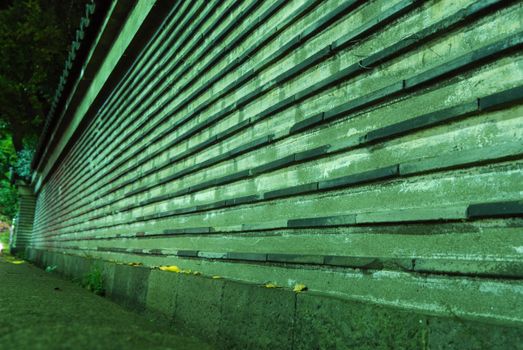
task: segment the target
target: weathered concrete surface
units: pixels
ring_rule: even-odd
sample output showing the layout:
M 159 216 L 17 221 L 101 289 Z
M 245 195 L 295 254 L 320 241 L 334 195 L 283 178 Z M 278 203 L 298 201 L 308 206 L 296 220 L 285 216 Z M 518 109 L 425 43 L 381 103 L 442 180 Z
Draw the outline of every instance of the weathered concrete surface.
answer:
M 234 349 L 339 349 L 471 349 L 519 349 L 523 350 L 523 333 L 518 325 L 508 326 L 503 321 L 479 322 L 464 318 L 457 309 L 448 305 L 451 316 L 439 316 L 435 313 L 422 313 L 409 309 L 383 306 L 378 304 L 344 297 L 341 293 L 336 296 L 320 293 L 309 285 L 307 290 L 299 293 L 278 283 L 269 288 L 264 284 L 246 283 L 215 275 L 209 276 L 196 271 L 170 272 L 142 265 L 131 266 L 120 263 L 47 251 L 31 251 L 30 258 L 40 266 L 57 266 L 55 271 L 66 276 L 83 276 L 95 267 L 100 268 L 107 297 L 128 308 L 143 311 L 177 332 L 186 332 L 206 341 L 217 349 L 229 350 Z M 346 285 L 353 289 L 357 287 L 355 280 L 347 280 Z M 506 300 L 517 311 L 518 301 Z M 332 280 L 317 278 L 332 287 Z M 384 289 L 390 288 L 385 279 L 381 279 Z M 468 298 L 478 300 L 479 296 L 471 293 Z M 419 285 L 419 290 L 426 289 L 426 285 Z M 428 285 L 435 282 L 426 277 Z M 432 294 L 434 303 L 437 298 Z
M 285 349 L 452 348 L 515 348 L 521 341 L 523 322 L 523 53 L 522 26 L 523 2 L 494 0 L 246 1 L 173 1 L 165 21 L 149 36 L 142 29 L 158 8 L 146 2 L 130 15 L 99 73 L 77 108 L 63 111 L 77 131 L 56 129 L 57 147 L 48 146 L 49 162 L 41 161 L 34 178 L 37 201 L 33 231 L 26 257 L 44 266 L 55 265 L 67 276 L 81 277 L 95 264 L 103 266 L 107 295 L 128 307 L 157 311 L 178 329 L 186 326 L 219 348 Z M 165 264 L 193 273 L 168 276 L 157 268 Z M 131 69 L 110 68 L 123 54 Z M 296 284 L 307 285 L 307 292 L 296 296 L 292 290 Z M 138 41 L 143 38 L 135 51 L 122 47 Z M 283 288 L 264 289 L 267 282 Z
M 169 329 L 142 316 L 126 310 L 104 298 L 95 295 L 77 285 L 46 272 L 28 263 L 15 264 L 22 261 L 0 256 L 0 349 L 211 349 L 208 345 L 194 338 L 180 335 L 177 330 Z

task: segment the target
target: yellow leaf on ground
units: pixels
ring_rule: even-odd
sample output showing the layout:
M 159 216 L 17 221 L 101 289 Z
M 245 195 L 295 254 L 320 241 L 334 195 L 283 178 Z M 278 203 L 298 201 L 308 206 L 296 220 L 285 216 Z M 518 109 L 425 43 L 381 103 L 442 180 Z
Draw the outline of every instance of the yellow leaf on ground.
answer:
M 221 279 L 222 277 L 217 275 L 215 275 L 211 277 L 213 278 L 211 279 Z
M 160 266 L 159 269 L 163 271 L 166 271 L 180 273 L 181 271 L 181 269 L 177 266 L 171 265 L 173 266 Z
M 272 283 L 266 283 L 265 286 L 267 288 L 278 288 L 278 286 L 276 284 Z
M 131 262 L 127 264 L 130 266 L 139 266 L 143 265 L 142 263 L 138 262 Z
M 294 287 L 293 291 L 297 293 L 307 290 L 307 287 L 303 284 L 296 284 Z

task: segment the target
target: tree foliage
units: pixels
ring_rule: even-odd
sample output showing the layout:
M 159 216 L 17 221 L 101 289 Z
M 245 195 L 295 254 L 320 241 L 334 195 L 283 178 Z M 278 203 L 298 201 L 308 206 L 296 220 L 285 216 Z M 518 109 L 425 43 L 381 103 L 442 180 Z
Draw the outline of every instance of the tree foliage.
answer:
M 16 190 L 9 181 L 11 166 L 13 164 L 18 160 L 13 146 L 11 136 L 6 124 L 6 123 L 0 120 L 0 221 L 8 222 L 15 216 L 17 209 L 17 205 Z
M 24 147 L 24 141 L 34 145 L 57 85 L 74 32 L 73 28 L 78 27 L 84 1 L 34 0 L 16 0 L 0 11 L 0 119 L 4 121 L 11 132 L 14 148 L 20 152 Z
M 20 176 L 27 177 L 30 171 L 29 166 L 42 126 L 59 79 L 76 29 L 79 25 L 85 4 L 85 0 L 0 0 L 0 177 L 0 216 L 11 217 L 16 210 L 15 192 L 8 180 L 10 167 L 15 167 Z

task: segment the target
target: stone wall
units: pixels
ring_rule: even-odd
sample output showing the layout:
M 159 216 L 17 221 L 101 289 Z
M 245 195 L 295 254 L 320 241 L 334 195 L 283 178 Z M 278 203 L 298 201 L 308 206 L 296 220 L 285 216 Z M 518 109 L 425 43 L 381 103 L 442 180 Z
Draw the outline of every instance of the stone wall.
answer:
M 120 263 L 128 270 L 148 269 L 146 292 L 167 304 L 174 293 L 198 310 L 191 289 L 217 289 L 214 301 L 222 324 L 225 312 L 232 328 L 250 316 L 265 331 L 264 317 L 272 317 L 249 305 L 257 305 L 244 287 L 276 296 L 259 308 L 280 309 L 284 303 L 294 325 L 304 332 L 286 348 L 332 347 L 323 340 L 329 326 L 338 331 L 348 348 L 357 348 L 362 323 L 395 328 L 395 322 L 416 325 L 404 338 L 408 343 L 413 333 L 426 340 L 427 332 L 445 334 L 456 325 L 455 336 L 474 341 L 487 328 L 503 343 L 523 324 L 523 277 L 522 194 L 523 106 L 522 3 L 517 1 L 226 1 L 174 1 L 162 23 L 146 26 L 157 10 L 150 1 L 137 2 L 78 109 L 67 111 L 73 120 L 47 162 L 38 167 L 34 183 L 38 196 L 31 255 L 44 251 L 54 256 L 80 256 Z M 172 265 L 199 276 L 175 277 L 154 267 Z M 213 313 L 207 309 L 191 316 L 204 327 Z M 313 328 L 315 316 L 329 318 L 326 328 Z M 177 277 L 184 280 L 180 290 L 162 285 Z M 308 288 L 297 295 L 291 290 L 300 283 Z M 237 286 L 230 296 L 221 290 L 229 285 Z M 274 324 L 289 322 L 286 317 L 274 316 Z M 129 69 L 115 69 L 124 57 Z M 241 343 L 250 341 L 247 335 L 236 339 Z M 436 328 L 417 327 L 434 322 Z M 460 333 L 468 325 L 475 331 Z
M 24 181 L 18 180 L 16 184 L 18 191 L 18 205 L 19 209 L 16 217 L 14 221 L 14 230 L 12 236 L 10 239 L 10 251 L 13 253 L 24 253 L 27 247 L 31 245 L 36 199 L 31 187 L 26 183 Z

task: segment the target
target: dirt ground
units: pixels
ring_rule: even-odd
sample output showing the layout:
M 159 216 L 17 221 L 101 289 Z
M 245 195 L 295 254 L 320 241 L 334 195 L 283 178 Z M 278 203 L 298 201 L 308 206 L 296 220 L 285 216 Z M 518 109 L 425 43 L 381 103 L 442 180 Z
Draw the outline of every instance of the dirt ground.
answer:
M 0 349 L 20 350 L 29 349 L 189 349 L 210 349 L 210 347 L 197 339 L 179 334 L 175 329 L 170 329 L 143 316 L 130 311 L 102 297 L 97 296 L 75 284 L 38 268 L 26 262 L 5 255 L 0 257 Z

